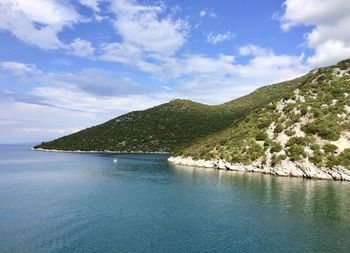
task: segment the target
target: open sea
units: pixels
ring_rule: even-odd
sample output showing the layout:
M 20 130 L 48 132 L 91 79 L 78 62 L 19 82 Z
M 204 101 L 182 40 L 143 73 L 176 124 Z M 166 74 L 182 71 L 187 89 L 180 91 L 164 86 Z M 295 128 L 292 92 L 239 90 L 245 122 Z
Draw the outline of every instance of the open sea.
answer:
M 350 182 L 327 181 L 277 177 L 269 175 L 232 172 L 198 168 L 178 167 L 171 165 L 167 162 L 168 155 L 138 154 L 91 154 L 42 152 L 29 150 L 30 145 L 0 145 L 0 252 L 85 252 L 254 252 L 350 252 Z

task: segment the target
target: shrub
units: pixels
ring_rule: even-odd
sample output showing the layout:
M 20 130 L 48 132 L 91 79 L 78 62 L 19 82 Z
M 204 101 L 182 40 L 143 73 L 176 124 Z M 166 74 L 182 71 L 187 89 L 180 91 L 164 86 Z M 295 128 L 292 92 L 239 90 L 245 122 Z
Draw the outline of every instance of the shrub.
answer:
M 296 134 L 296 132 L 292 130 L 288 129 L 286 131 L 285 129 L 285 134 L 288 136 L 292 136 Z
M 319 121 L 302 126 L 301 130 L 309 134 L 317 134 L 322 138 L 328 140 L 337 141 L 340 137 L 340 127 L 338 123 L 333 121 L 328 121 L 327 123 L 324 119 L 324 121 Z
M 276 125 L 274 131 L 274 133 L 281 133 L 284 129 L 283 125 L 279 123 L 279 124 Z
M 338 156 L 338 158 L 339 164 L 345 166 L 345 167 L 349 167 L 350 165 L 350 148 L 346 149 Z
M 285 160 L 287 157 L 284 155 L 279 155 L 277 156 L 274 154 L 271 159 L 271 166 L 273 167 L 281 163 L 281 161 Z
M 304 150 L 304 146 L 300 145 L 293 144 L 290 148 L 289 148 L 287 153 L 291 160 L 293 161 L 297 161 L 303 158 L 304 157 L 306 157 Z
M 292 111 L 294 108 L 294 104 L 289 104 L 285 106 L 283 110 L 285 112 L 283 113 L 288 113 Z
M 333 153 L 331 154 L 335 153 L 336 149 L 337 151 L 337 146 L 329 143 L 328 143 L 324 145 L 323 148 L 324 152 L 327 153 Z
M 337 165 L 338 165 L 339 162 L 338 161 L 337 157 L 333 156 L 335 155 L 331 155 L 327 157 L 326 167 L 331 168 Z
M 268 138 L 266 138 L 264 142 L 264 147 L 272 146 L 274 142 L 270 139 Z
M 316 152 L 318 152 L 320 149 L 320 145 L 318 144 L 313 144 L 311 147 L 312 150 Z
M 304 116 L 307 114 L 308 110 L 306 105 L 302 105 L 300 109 L 301 115 Z
M 258 123 L 257 127 L 260 129 L 266 128 L 269 127 L 270 123 L 271 125 L 271 121 L 266 119 Z
M 259 141 L 263 141 L 267 139 L 268 137 L 267 133 L 262 131 L 258 133 L 255 137 L 256 140 Z
M 302 137 L 294 137 L 290 138 L 286 144 L 287 147 L 295 145 L 300 145 L 305 146 L 307 143 L 307 139 Z
M 277 153 L 281 151 L 282 149 L 282 145 L 278 142 L 274 142 L 270 150 L 271 153 Z
M 322 163 L 323 159 L 322 155 L 318 154 L 315 154 L 310 158 L 311 162 L 312 162 L 316 165 L 320 165 Z
M 251 161 L 253 161 L 257 159 L 258 158 L 263 155 L 263 148 L 259 145 L 260 144 L 255 143 L 251 144 L 251 145 L 247 151 L 249 157 Z

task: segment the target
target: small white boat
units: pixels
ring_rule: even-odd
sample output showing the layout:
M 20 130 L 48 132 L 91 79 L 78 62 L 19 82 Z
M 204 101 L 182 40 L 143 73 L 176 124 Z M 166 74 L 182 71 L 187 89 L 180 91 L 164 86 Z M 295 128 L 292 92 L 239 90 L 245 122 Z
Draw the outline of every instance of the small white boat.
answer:
M 113 158 L 113 163 L 117 163 L 118 160 L 115 158 L 114 160 Z

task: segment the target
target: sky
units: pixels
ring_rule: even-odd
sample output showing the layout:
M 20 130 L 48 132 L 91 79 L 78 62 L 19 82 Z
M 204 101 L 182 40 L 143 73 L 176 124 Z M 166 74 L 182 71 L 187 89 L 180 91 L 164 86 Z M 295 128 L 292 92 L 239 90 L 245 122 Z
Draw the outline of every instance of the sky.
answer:
M 317 67 L 329 65 L 350 57 L 350 0 L 215 0 L 170 0 L 158 1 L 136 0 L 0 0 L 0 143 L 41 142 L 69 134 L 134 110 L 141 110 L 178 98 L 184 98 L 208 104 L 219 104 L 249 93 L 262 86 L 298 77 Z

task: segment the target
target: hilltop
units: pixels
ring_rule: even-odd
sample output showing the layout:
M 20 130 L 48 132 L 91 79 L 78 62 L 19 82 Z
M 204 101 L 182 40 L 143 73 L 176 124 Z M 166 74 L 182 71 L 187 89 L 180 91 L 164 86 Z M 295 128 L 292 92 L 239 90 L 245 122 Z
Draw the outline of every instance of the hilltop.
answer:
M 261 108 L 250 112 L 243 118 L 228 128 L 217 133 L 207 138 L 202 139 L 175 153 L 178 157 L 169 159 L 175 163 L 191 165 L 202 165 L 208 167 L 247 171 L 253 171 L 288 176 L 301 176 L 314 178 L 350 180 L 350 174 L 348 170 L 350 166 L 350 60 L 345 60 L 336 65 L 314 70 L 298 81 L 292 92 L 284 94 L 278 101 L 272 101 Z
M 102 124 L 88 128 L 73 134 L 56 139 L 56 140 L 41 143 L 33 148 L 37 149 L 73 151 L 79 150 L 82 151 L 106 151 L 131 152 L 175 152 L 201 138 L 206 137 L 226 128 L 247 115 L 250 112 L 267 104 L 271 101 L 277 101 L 285 94 L 292 91 L 300 79 L 295 80 L 263 87 L 248 95 L 231 101 L 224 104 L 211 106 L 182 99 L 176 99 L 164 104 L 142 111 L 134 111 L 108 121 Z

